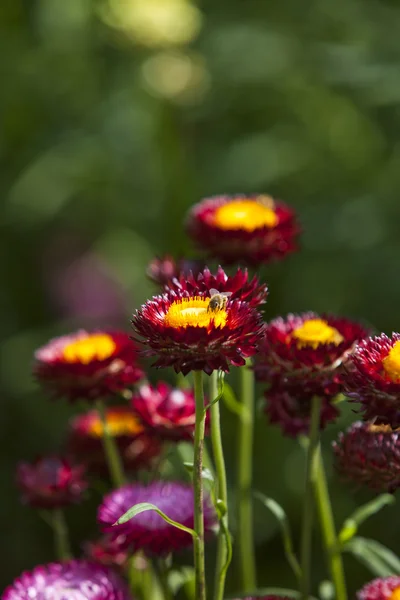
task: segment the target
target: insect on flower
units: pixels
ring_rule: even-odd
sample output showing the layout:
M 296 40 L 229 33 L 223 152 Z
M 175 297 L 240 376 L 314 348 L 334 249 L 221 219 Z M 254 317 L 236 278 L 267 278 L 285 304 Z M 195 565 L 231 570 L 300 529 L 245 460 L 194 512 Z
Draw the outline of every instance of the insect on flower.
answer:
M 232 292 L 220 292 L 212 287 L 210 290 L 210 301 L 206 312 L 217 312 L 226 308 L 228 298 L 232 295 Z

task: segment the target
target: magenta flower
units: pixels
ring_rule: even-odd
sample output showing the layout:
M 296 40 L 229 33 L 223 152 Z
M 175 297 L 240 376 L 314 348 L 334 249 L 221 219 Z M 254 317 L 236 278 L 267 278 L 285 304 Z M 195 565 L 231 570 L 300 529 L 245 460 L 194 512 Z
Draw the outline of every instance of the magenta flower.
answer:
M 158 481 L 147 486 L 140 484 L 128 484 L 106 495 L 98 510 L 98 521 L 103 532 L 107 533 L 112 537 L 125 536 L 124 547 L 129 547 L 134 551 L 142 550 L 151 555 L 162 556 L 192 545 L 192 538 L 190 534 L 172 526 L 166 522 L 154 511 L 148 511 L 141 513 L 122 524 L 114 525 L 132 506 L 144 502 L 152 503 L 173 520 L 189 528 L 194 528 L 193 502 L 193 486 L 178 482 L 164 482 Z M 217 517 L 210 498 L 205 495 L 204 502 L 204 523 L 206 536 L 217 528 Z
M 126 584 L 115 572 L 108 568 L 97 564 L 82 560 L 73 560 L 62 563 L 53 563 L 35 567 L 32 571 L 23 573 L 3 593 L 2 600 L 133 600 Z
M 357 600 L 398 600 L 400 597 L 400 576 L 392 576 L 384 578 L 378 578 L 370 582 L 357 592 Z

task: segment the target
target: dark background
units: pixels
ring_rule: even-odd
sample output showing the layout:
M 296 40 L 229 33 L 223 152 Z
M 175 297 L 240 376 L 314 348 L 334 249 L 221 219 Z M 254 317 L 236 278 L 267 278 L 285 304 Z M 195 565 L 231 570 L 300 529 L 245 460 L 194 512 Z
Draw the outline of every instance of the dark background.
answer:
M 311 308 L 356 317 L 388 333 L 399 329 L 400 181 L 400 44 L 400 8 L 397 2 L 366 0 L 223 0 L 194 3 L 185 0 L 2 0 L 0 6 L 0 52 L 1 262 L 0 360 L 2 416 L 0 420 L 1 467 L 0 590 L 24 569 L 53 558 L 51 532 L 35 513 L 20 505 L 13 481 L 16 461 L 57 450 L 62 443 L 66 420 L 76 409 L 46 400 L 31 380 L 32 351 L 51 337 L 83 326 L 118 325 L 128 329 L 129 315 L 155 290 L 145 276 L 145 266 L 156 253 L 187 253 L 191 247 L 181 227 L 187 208 L 204 196 L 220 193 L 265 192 L 285 200 L 297 210 L 304 230 L 301 252 L 262 271 L 271 286 L 267 317 Z M 298 540 L 302 485 L 302 455 L 295 441 L 285 439 L 260 416 L 255 445 L 255 487 L 276 498 L 287 508 Z M 256 522 L 260 584 L 293 586 L 274 519 L 257 505 Z M 365 525 L 361 533 L 376 537 L 399 552 L 397 507 L 391 507 Z M 333 474 L 330 479 L 337 524 L 370 495 L 341 484 Z M 81 539 L 95 531 L 93 510 L 100 498 L 95 496 L 85 507 L 70 511 L 76 550 Z M 235 476 L 235 417 L 225 411 L 223 424 L 231 485 Z M 373 576 L 346 556 L 346 567 L 352 593 Z M 345 406 L 345 416 L 326 432 L 327 461 L 330 462 L 329 442 L 355 415 Z M 323 564 L 313 563 L 316 582 L 325 577 Z M 234 568 L 228 584 L 234 590 Z

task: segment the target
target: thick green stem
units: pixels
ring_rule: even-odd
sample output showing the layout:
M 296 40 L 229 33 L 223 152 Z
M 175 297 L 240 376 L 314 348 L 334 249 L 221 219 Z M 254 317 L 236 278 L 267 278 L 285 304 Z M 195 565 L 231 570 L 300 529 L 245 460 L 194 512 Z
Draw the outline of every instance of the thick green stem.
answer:
M 211 436 L 214 460 L 216 471 L 216 498 L 225 504 L 226 512 L 222 517 L 225 527 L 225 532 L 228 528 L 228 505 L 227 482 L 225 463 L 222 443 L 220 419 L 220 408 L 219 401 L 211 406 Z M 226 574 L 227 548 L 223 526 L 219 530 L 215 576 L 214 600 L 223 600 Z M 211 375 L 210 380 L 210 387 L 209 398 L 211 402 L 218 396 L 218 371 L 214 371 Z
M 241 378 L 241 409 L 239 437 L 238 486 L 238 543 L 240 563 L 241 586 L 244 593 L 252 591 L 257 588 L 256 579 L 255 554 L 253 531 L 252 498 L 251 494 L 253 465 L 252 466 L 254 425 L 254 373 L 250 367 L 252 362 L 248 359 L 246 366 L 240 368 Z
M 301 546 L 301 579 L 300 584 L 301 600 L 308 600 L 310 593 L 311 558 L 312 542 L 313 515 L 314 511 L 313 482 L 318 454 L 319 442 L 321 399 L 315 395 L 312 399 L 309 437 L 307 451 L 304 498 Z
M 121 487 L 125 482 L 125 476 L 123 466 L 119 452 L 114 439 L 110 432 L 106 418 L 106 410 L 104 401 L 100 399 L 97 402 L 97 408 L 102 422 L 103 430 L 103 437 L 102 435 L 104 450 L 111 479 L 114 487 Z
M 64 513 L 62 509 L 53 509 L 51 513 L 50 513 L 52 525 L 54 533 L 54 537 L 56 553 L 58 560 L 63 561 L 67 560 L 71 558 L 71 554 L 69 541 L 68 530 L 65 519 Z
M 336 532 L 333 514 L 322 456 L 320 446 L 317 450 L 315 475 L 314 482 L 314 488 L 315 494 L 326 552 L 332 581 L 335 587 L 335 600 L 347 600 L 347 593 L 342 558 Z
M 194 463 L 193 479 L 194 493 L 194 528 L 196 535 L 194 539 L 194 556 L 196 587 L 196 600 L 206 600 L 205 569 L 204 540 L 203 487 L 203 480 L 202 476 L 203 468 L 203 455 L 205 424 L 203 377 L 202 371 L 193 371 L 196 408 L 195 413 Z

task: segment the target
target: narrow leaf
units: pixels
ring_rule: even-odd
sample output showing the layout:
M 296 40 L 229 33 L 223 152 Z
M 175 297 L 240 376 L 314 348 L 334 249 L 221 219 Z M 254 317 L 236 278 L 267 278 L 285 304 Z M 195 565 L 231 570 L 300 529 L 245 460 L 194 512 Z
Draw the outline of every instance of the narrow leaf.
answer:
M 259 597 L 271 595 L 285 596 L 290 598 L 297 599 L 301 599 L 301 593 L 295 590 L 288 589 L 284 588 L 273 587 L 269 588 L 265 588 L 250 592 L 240 596 L 235 595 L 235 599 L 246 598 L 250 596 Z M 316 600 L 315 597 L 309 596 L 309 600 Z
M 243 409 L 242 405 L 237 399 L 233 390 L 231 386 L 225 382 L 224 386 L 223 395 L 223 399 L 226 405 L 230 411 L 234 413 L 240 417 L 242 415 Z
M 345 521 L 339 534 L 339 541 L 343 544 L 352 538 L 357 532 L 359 527 L 363 522 L 386 506 L 393 504 L 395 500 L 394 496 L 390 494 L 383 494 L 355 510 L 353 514 L 347 519 Z
M 255 497 L 257 498 L 271 511 L 278 521 L 281 529 L 285 554 L 288 562 L 298 580 L 301 578 L 301 569 L 297 558 L 294 552 L 290 526 L 288 518 L 283 508 L 274 500 L 258 492 L 255 492 Z
M 358 536 L 352 539 L 343 546 L 343 550 L 351 553 L 375 575 L 381 577 L 386 577 L 400 574 L 400 561 L 396 555 L 389 549 L 374 540 L 369 539 Z
M 206 468 L 202 468 L 202 476 L 203 480 L 210 481 L 208 482 L 214 483 L 214 476 L 210 469 Z M 194 468 L 194 464 L 189 462 L 183 462 L 184 466 L 187 471 L 191 474 L 193 474 Z
M 222 398 L 224 390 L 224 380 L 225 374 L 223 371 L 219 370 L 217 375 L 217 379 L 218 393 L 217 397 L 211 400 L 211 401 L 205 408 L 205 412 L 212 406 L 215 404 Z
M 150 503 L 145 502 L 137 504 L 132 507 L 123 515 L 122 515 L 114 525 L 122 524 L 128 521 L 143 512 L 147 511 L 152 510 L 158 513 L 166 522 L 175 527 L 190 534 L 193 538 L 197 537 L 195 531 L 171 519 L 156 506 Z

